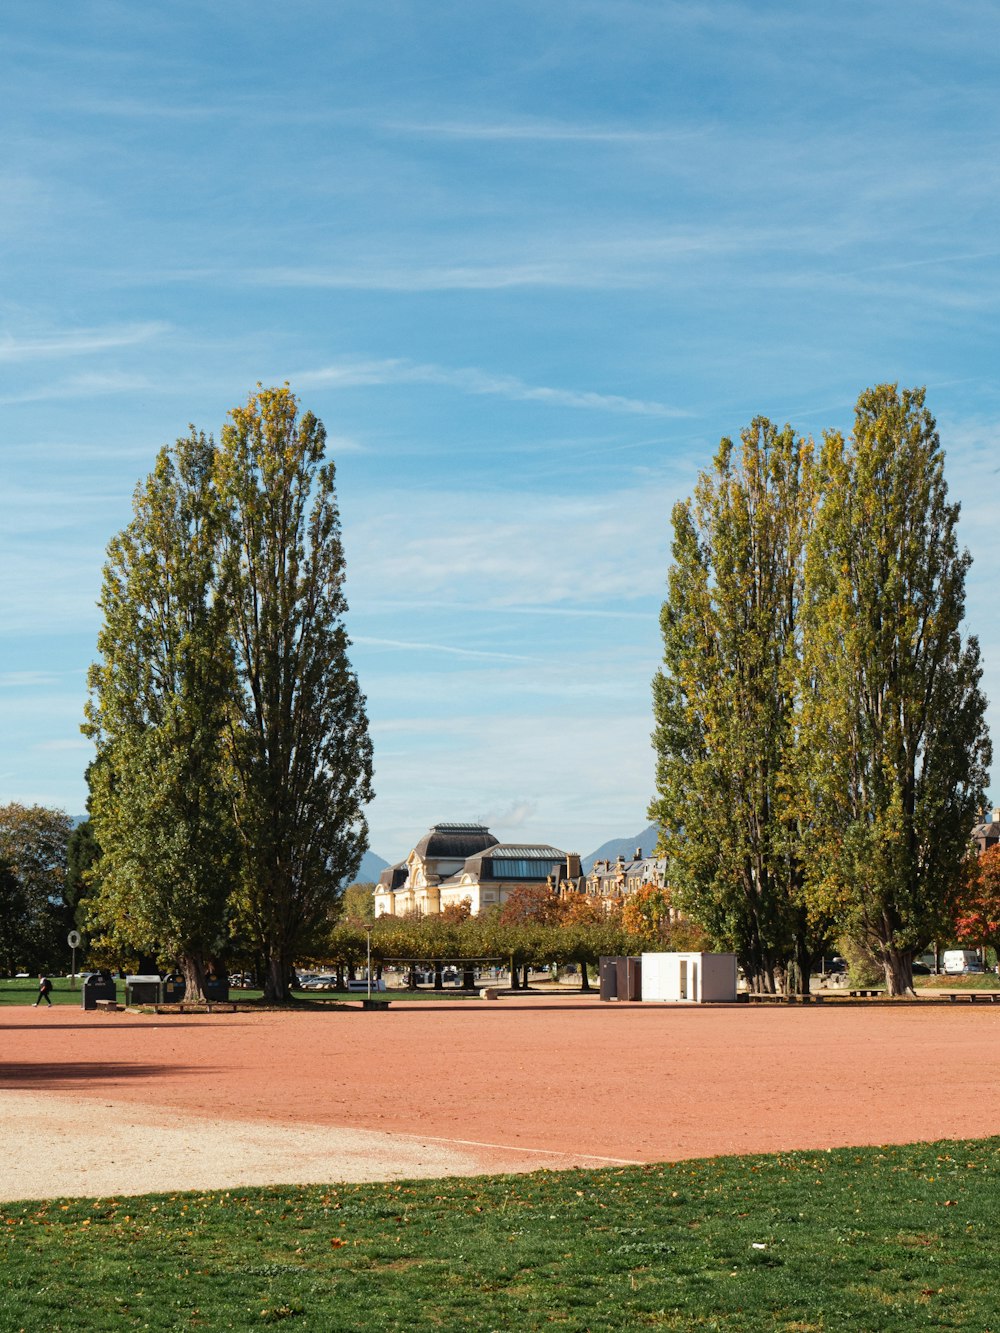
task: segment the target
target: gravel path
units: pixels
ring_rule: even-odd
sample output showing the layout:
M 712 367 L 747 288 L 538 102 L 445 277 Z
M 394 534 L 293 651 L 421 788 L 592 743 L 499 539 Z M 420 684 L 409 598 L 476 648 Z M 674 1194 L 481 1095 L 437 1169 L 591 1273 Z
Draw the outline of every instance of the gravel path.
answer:
M 130 1102 L 111 1102 L 53 1094 L 6 1092 L 0 1100 L 0 1202 L 49 1197 L 101 1197 L 247 1186 L 371 1181 L 518 1172 L 609 1165 L 608 1159 L 483 1143 L 463 1143 L 384 1131 L 329 1125 L 291 1125 L 228 1119 L 219 1120 L 184 1111 L 159 1111 Z

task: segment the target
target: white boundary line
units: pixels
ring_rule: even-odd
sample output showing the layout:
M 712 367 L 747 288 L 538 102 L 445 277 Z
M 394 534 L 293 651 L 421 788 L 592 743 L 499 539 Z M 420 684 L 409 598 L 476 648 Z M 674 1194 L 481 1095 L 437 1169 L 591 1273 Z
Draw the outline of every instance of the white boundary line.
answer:
M 647 1165 L 643 1159 L 623 1159 L 584 1152 L 572 1153 L 561 1150 L 545 1149 L 429 1135 L 415 1135 L 411 1133 L 395 1134 L 388 1130 L 376 1131 L 395 1137 L 409 1138 L 413 1140 L 485 1148 L 501 1152 L 516 1152 L 544 1156 L 569 1158 L 627 1166 L 638 1166 Z

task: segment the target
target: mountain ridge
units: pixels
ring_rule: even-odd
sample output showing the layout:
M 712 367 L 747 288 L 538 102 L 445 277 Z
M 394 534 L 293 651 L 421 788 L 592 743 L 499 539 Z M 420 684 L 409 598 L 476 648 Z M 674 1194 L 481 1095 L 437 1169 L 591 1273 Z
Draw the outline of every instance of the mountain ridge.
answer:
M 635 836 L 608 840 L 587 857 L 582 858 L 581 863 L 584 873 L 589 874 L 595 863 L 600 860 L 615 861 L 619 855 L 628 860 L 632 859 L 637 849 L 641 849 L 643 856 L 653 856 L 658 836 L 658 831 L 655 825 L 651 824 Z

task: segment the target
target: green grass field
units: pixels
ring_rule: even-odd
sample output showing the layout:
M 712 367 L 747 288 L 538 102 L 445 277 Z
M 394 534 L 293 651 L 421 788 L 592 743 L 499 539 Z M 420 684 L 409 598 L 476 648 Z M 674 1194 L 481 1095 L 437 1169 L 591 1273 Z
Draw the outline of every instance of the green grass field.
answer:
M 915 977 L 915 989 L 932 991 L 941 989 L 950 990 L 1000 990 L 1000 978 L 993 972 L 953 976 L 944 975 Z
M 992 973 L 982 975 L 922 977 L 916 978 L 916 990 L 931 993 L 938 990 L 1000 990 L 1000 977 Z M 392 1001 L 478 999 L 478 992 L 465 992 L 450 986 L 438 992 L 429 986 L 415 991 L 390 989 L 386 992 L 373 993 L 373 998 Z M 0 1005 L 32 1005 L 37 997 L 37 977 L 12 980 L 0 980 Z M 345 992 L 296 990 L 291 993 L 295 1000 L 316 1008 L 347 1002 L 355 1004 L 364 997 L 364 992 Z M 79 980 L 74 989 L 69 978 L 51 977 L 54 987 L 51 997 L 53 1005 L 69 1004 L 80 1006 Z M 262 990 L 232 988 L 229 998 L 238 1002 L 259 1002 L 262 998 Z M 541 989 L 548 993 L 578 995 L 578 987 L 556 987 L 542 985 Z M 118 982 L 118 1001 L 124 1003 L 125 995 L 124 982 Z
M 27 1203 L 0 1207 L 0 1330 L 303 1328 L 311 1330 L 587 1330 L 643 1329 L 762 1331 L 963 1329 L 1000 1332 L 1000 1300 L 995 1261 L 1000 1139 L 722 1159 L 651 1167 L 392 1184 L 273 1188 L 87 1201 Z
M 373 992 L 373 998 L 384 1000 L 452 1000 L 466 998 L 478 998 L 478 993 L 463 992 L 451 986 L 439 992 L 427 987 L 416 991 L 392 990 L 385 992 Z M 38 993 L 37 978 L 21 978 L 14 980 L 0 980 L 0 1005 L 29 1005 L 34 1003 Z M 292 994 L 294 999 L 318 1008 L 330 1003 L 357 1002 L 366 997 L 364 992 L 348 992 L 294 990 Z M 73 989 L 70 978 L 52 977 L 53 987 L 51 998 L 53 1005 L 71 1004 L 80 1007 L 80 982 Z M 230 999 L 239 1002 L 253 1002 L 262 1000 L 262 990 L 231 988 Z M 125 1003 L 125 985 L 120 981 L 117 986 L 118 1002 Z
M 16 1005 L 33 1004 L 38 995 L 38 977 L 0 980 L 0 1005 Z M 80 982 L 78 977 L 75 989 L 72 987 L 70 979 L 49 974 L 53 984 L 51 999 L 53 1005 L 71 1004 L 80 1007 Z M 124 984 L 120 984 L 118 988 L 119 999 L 124 1001 Z M 44 1001 L 41 1007 L 45 1008 Z

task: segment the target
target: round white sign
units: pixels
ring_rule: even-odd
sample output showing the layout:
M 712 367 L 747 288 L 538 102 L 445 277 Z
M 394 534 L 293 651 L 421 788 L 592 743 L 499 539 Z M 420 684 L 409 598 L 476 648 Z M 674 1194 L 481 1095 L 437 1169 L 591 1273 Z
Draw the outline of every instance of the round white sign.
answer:
M 78 930 L 71 930 L 68 935 L 67 942 L 70 948 L 75 949 L 79 947 L 81 942 L 81 936 Z

